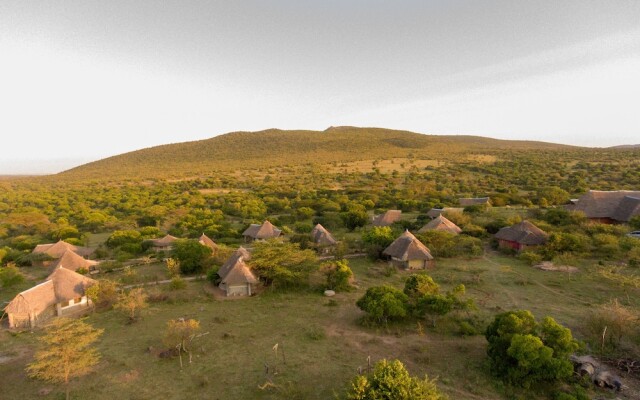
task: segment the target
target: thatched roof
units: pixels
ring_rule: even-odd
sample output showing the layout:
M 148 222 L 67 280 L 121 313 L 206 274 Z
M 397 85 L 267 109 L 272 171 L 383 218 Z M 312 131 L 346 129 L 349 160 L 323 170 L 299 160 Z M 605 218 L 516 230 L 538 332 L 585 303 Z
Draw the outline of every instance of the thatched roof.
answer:
M 70 250 L 82 256 L 87 256 L 93 253 L 93 249 L 84 247 L 76 246 L 66 242 L 62 240 L 55 243 L 37 245 L 32 252 L 32 254 L 46 254 L 52 258 L 57 259 L 63 256 L 66 251 Z
M 458 199 L 460 206 L 464 207 L 478 205 L 489 205 L 490 203 L 490 198 L 488 197 L 482 197 L 478 198 L 462 198 Z
M 222 278 L 224 278 L 238 261 L 240 259 L 247 261 L 251 259 L 251 255 L 245 248 L 241 246 L 230 256 L 220 268 L 218 271 L 218 275 Z
M 637 197 L 625 196 L 620 203 L 613 216 L 614 220 L 627 222 L 635 216 L 640 215 L 640 196 Z
M 514 242 L 525 245 L 540 245 L 546 243 L 548 236 L 548 234 L 537 227 L 529 221 L 525 220 L 510 227 L 501 228 L 495 235 L 496 239 Z
M 434 219 L 421 228 L 418 232 L 423 233 L 429 230 L 433 230 L 444 231 L 449 232 L 454 234 L 458 234 L 462 232 L 462 229 L 442 215 L 440 215 Z
M 317 224 L 311 232 L 311 236 L 313 241 L 318 245 L 325 246 L 329 246 L 337 244 L 337 242 L 330 232 L 320 224 Z
M 602 191 L 590 190 L 589 192 L 580 197 L 573 210 L 577 211 L 581 211 L 589 218 L 609 218 L 623 222 L 628 222 L 634 215 L 640 215 L 640 209 L 638 201 L 640 198 L 640 191 Z
M 401 215 L 401 210 L 389 210 L 383 214 L 374 217 L 373 222 L 373 226 L 389 226 L 400 219 Z
M 7 313 L 19 314 L 40 313 L 52 305 L 70 300 L 84 295 L 86 288 L 96 283 L 96 281 L 72 271 L 64 268 L 57 268 L 44 282 L 20 293 L 9 303 L 5 309 Z
M 168 234 L 162 238 L 156 239 L 150 239 L 151 244 L 152 243 L 154 247 L 165 247 L 170 246 L 174 243 L 179 239 L 171 235 Z
M 280 236 L 282 231 L 274 226 L 266 219 L 262 225 L 256 224 L 252 224 L 243 232 L 243 236 L 247 236 L 256 239 L 267 239 L 274 238 Z
M 199 238 L 199 243 L 210 248 L 215 252 L 218 248 L 218 245 L 211 239 L 206 235 L 203 233 Z
M 444 208 L 432 208 L 432 209 L 428 211 L 426 215 L 432 219 L 437 217 L 443 213 L 448 212 L 463 212 L 463 208 L 446 207 Z
M 255 284 L 259 281 L 257 279 L 255 276 L 244 262 L 243 257 L 238 257 L 230 268 L 226 274 L 221 280 L 221 284 L 229 285 L 246 284 L 246 283 Z
M 52 270 L 62 267 L 70 270 L 75 271 L 82 268 L 89 270 L 93 266 L 97 265 L 99 263 L 97 261 L 89 260 L 85 259 L 71 250 L 67 250 L 57 262 L 52 266 Z
M 423 244 L 412 234 L 407 230 L 382 252 L 386 255 L 403 261 L 412 260 L 432 260 L 433 256 L 430 254 L 430 250 Z

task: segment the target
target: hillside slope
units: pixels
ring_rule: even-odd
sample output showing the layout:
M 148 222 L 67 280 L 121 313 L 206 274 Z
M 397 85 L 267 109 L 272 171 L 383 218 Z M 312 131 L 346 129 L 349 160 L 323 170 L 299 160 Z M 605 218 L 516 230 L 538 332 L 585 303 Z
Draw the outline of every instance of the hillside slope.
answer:
M 324 131 L 293 130 L 289 131 L 273 129 L 257 132 L 233 132 L 205 140 L 165 145 L 140 150 L 89 163 L 61 173 L 58 177 L 99 179 L 146 178 L 177 178 L 190 176 L 209 175 L 213 172 L 252 168 L 263 168 L 310 163 L 326 164 L 334 161 L 341 162 L 382 158 L 415 156 L 419 158 L 450 159 L 464 153 L 493 152 L 497 151 L 538 149 L 542 150 L 567 149 L 572 147 L 541 142 L 509 141 L 472 136 L 440 136 L 377 128 L 332 127 Z

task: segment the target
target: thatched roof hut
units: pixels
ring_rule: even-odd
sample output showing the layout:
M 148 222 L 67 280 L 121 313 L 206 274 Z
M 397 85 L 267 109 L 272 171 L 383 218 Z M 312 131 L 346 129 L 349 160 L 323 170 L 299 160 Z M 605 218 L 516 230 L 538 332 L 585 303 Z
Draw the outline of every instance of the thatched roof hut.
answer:
M 219 288 L 225 291 L 227 296 L 250 296 L 258 280 L 244 261 L 245 259 L 244 255 L 248 255 L 245 249 L 241 247 L 227 261 L 220 269 L 218 273 L 221 279 Z
M 487 205 L 487 206 L 491 205 L 489 197 L 481 197 L 477 198 L 459 198 L 458 201 L 461 207 L 465 207 L 479 205 Z
M 587 218 L 605 223 L 622 222 L 627 222 L 636 215 L 640 215 L 640 191 L 628 191 L 624 190 L 616 191 L 602 191 L 590 190 L 589 192 L 580 197 L 572 210 L 583 212 Z
M 214 253 L 218 250 L 218 245 L 211 239 L 206 235 L 202 233 L 198 240 L 201 244 L 210 248 L 211 248 Z
M 332 246 L 337 244 L 337 242 L 330 232 L 320 224 L 317 224 L 311 232 L 311 236 L 314 243 L 319 246 Z
M 454 223 L 442 215 L 440 215 L 434 219 L 421 228 L 418 232 L 421 233 L 431 230 L 443 231 L 455 234 L 458 234 L 462 232 L 462 229 L 460 228 Z
M 266 219 L 261 225 L 257 224 L 252 224 L 242 233 L 246 240 L 264 240 L 279 237 L 282 232 L 281 230 L 277 228 Z
M 434 258 L 431 254 L 429 249 L 414 236 L 414 235 L 407 230 L 386 248 L 383 253 L 391 258 L 392 264 L 407 269 L 412 269 L 425 268 L 431 266 Z
M 88 307 L 90 303 L 85 294 L 85 290 L 97 282 L 92 279 L 62 267 L 58 267 L 44 282 L 18 294 L 4 309 L 9 318 L 9 327 L 14 328 L 34 327 L 40 322 L 55 316 L 61 316 L 66 312 L 82 307 Z
M 241 246 L 225 261 L 225 263 L 218 269 L 218 275 L 222 278 L 227 275 L 229 271 L 230 271 L 241 257 L 244 261 L 248 261 L 251 259 L 251 255 L 248 250 Z
M 548 234 L 527 220 L 524 221 L 509 227 L 502 228 L 495 234 L 495 238 L 498 239 L 500 246 L 521 250 L 528 247 L 541 245 L 547 242 Z
M 387 210 L 384 214 L 378 215 L 374 217 L 372 222 L 374 226 L 382 227 L 391 225 L 395 222 L 399 221 L 401 217 L 401 210 Z
M 92 260 L 88 260 L 82 257 L 71 250 L 67 250 L 58 261 L 54 263 L 52 269 L 54 270 L 61 267 L 74 271 L 78 271 L 80 269 L 84 269 L 88 271 L 92 270 L 99 262 Z
M 152 243 L 152 247 L 156 250 L 171 250 L 173 247 L 175 243 L 179 239 L 171 235 L 167 234 L 167 235 L 161 238 L 157 239 L 152 239 L 148 240 Z

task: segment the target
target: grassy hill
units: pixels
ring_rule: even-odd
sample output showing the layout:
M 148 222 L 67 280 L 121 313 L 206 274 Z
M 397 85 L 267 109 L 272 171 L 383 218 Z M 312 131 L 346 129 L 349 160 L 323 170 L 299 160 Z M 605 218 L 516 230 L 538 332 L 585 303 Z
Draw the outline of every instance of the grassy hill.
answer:
M 61 173 L 58 177 L 99 179 L 148 178 L 180 178 L 190 176 L 209 175 L 213 172 L 252 168 L 256 169 L 312 163 L 323 164 L 382 158 L 409 157 L 443 160 L 455 159 L 462 154 L 473 154 L 492 153 L 509 150 L 556 150 L 573 148 L 568 146 L 540 142 L 499 140 L 473 136 L 440 136 L 377 128 L 332 127 L 324 131 L 292 130 L 288 131 L 273 129 L 257 132 L 233 132 L 205 140 L 158 146 L 124 154 L 89 163 Z

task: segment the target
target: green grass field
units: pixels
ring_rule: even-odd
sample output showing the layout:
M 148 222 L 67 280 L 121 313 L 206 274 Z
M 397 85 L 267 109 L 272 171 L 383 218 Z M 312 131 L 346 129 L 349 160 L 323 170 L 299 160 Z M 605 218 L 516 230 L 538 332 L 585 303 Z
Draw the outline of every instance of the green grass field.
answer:
M 359 367 L 366 367 L 366 359 L 399 358 L 413 374 L 438 377 L 439 386 L 454 399 L 496 399 L 509 398 L 488 373 L 484 336 L 459 337 L 454 319 L 444 318 L 434 328 L 423 320 L 424 334 L 412 323 L 393 325 L 383 328 L 365 328 L 358 323 L 362 313 L 354 304 L 369 286 L 384 284 L 402 287 L 406 272 L 385 275 L 385 264 L 354 258 L 350 263 L 359 285 L 356 291 L 335 295 L 335 306 L 317 290 L 281 293 L 266 291 L 256 297 L 230 300 L 216 300 L 205 291 L 206 281 L 190 282 L 185 290 L 169 293 L 171 301 L 151 304 L 137 323 L 127 324 L 126 317 L 116 311 L 96 313 L 87 317 L 87 322 L 106 331 L 98 344 L 103 359 L 93 373 L 73 383 L 72 394 L 76 399 L 152 399 L 330 399 L 343 393 Z M 617 298 L 637 310 L 640 306 L 637 289 L 620 288 L 600 279 L 595 272 L 597 265 L 584 265 L 578 274 L 538 271 L 510 257 L 492 254 L 486 258 L 438 260 L 436 268 L 428 272 L 446 289 L 463 282 L 478 306 L 477 317 L 488 321 L 495 313 L 516 308 L 530 309 L 538 318 L 549 314 L 570 328 L 578 338 L 585 334 L 583 322 L 591 307 Z M 39 332 L 14 334 L 2 330 L 0 336 L 0 399 L 23 398 L 60 399 L 61 388 L 25 377 L 24 367 L 31 359 Z M 198 319 L 205 334 L 195 341 L 193 362 L 180 371 L 178 359 L 160 359 L 153 353 L 163 349 L 162 339 L 167 321 L 181 317 Z M 279 358 L 277 375 L 265 375 L 265 363 L 274 366 L 275 356 L 272 347 L 279 343 L 279 357 L 284 350 L 286 364 Z M 50 394 L 42 396 L 37 393 L 44 388 L 54 389 Z M 264 387 L 269 378 L 275 386 Z

